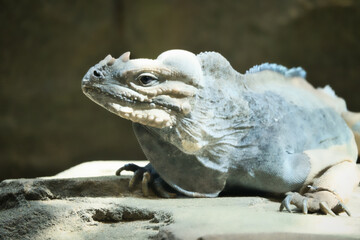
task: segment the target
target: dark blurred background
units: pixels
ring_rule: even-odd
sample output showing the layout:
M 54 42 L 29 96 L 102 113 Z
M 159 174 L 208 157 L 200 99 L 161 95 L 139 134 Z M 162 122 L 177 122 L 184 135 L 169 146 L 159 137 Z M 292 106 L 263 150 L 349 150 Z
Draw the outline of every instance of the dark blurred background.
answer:
M 122 119 L 99 107 L 84 96 L 80 88 L 80 81 L 89 68 L 110 53 L 116 58 L 127 50 L 132 51 L 132 58 L 143 57 L 154 58 L 165 50 L 177 48 L 184 49 L 197 53 L 208 50 L 218 51 L 228 59 L 234 68 L 243 73 L 252 66 L 264 62 L 274 62 L 289 66 L 302 66 L 308 71 L 308 80 L 316 86 L 331 85 L 341 97 L 346 98 L 349 109 L 360 112 L 360 26 L 360 0 L 281 0 L 267 1 L 253 0 L 193 1 L 189 0 L 137 1 L 118 1 L 112 0 L 84 1 L 64 0 L 60 1 L 0 0 L 0 61 L 0 179 L 51 175 L 85 161 L 115 159 L 137 160 L 145 158 L 133 135 L 130 122 Z

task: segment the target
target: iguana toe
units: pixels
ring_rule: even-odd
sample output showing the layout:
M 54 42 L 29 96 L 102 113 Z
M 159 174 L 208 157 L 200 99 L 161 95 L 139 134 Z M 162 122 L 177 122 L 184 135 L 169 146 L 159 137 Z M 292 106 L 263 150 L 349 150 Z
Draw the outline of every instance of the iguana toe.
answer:
M 334 211 L 338 213 L 344 212 L 349 216 L 351 216 L 351 212 L 350 211 L 345 204 L 339 201 L 337 206 L 334 207 Z
M 313 213 L 317 212 L 326 214 L 327 215 L 335 216 L 342 212 L 346 212 L 350 216 L 350 212 L 347 208 L 337 197 L 332 191 L 321 190 L 316 192 L 306 193 L 304 195 L 294 192 L 290 192 L 285 195 L 287 195 L 280 205 L 280 211 L 282 211 L 285 207 L 288 212 L 292 213 L 290 206 L 291 204 L 302 210 L 303 213 L 306 214 L 309 212 Z
M 149 196 L 149 185 L 153 189 L 157 196 L 164 198 L 174 198 L 178 194 L 170 192 L 165 189 L 169 187 L 155 171 L 150 164 L 146 165 L 145 167 L 141 167 L 135 164 L 131 163 L 123 166 L 116 171 L 116 175 L 120 175 L 122 171 L 126 170 L 127 171 L 131 171 L 135 173 L 129 182 L 129 187 L 130 191 L 134 190 L 135 186 L 141 182 L 142 191 L 144 196 L 147 197 Z
M 177 194 L 175 193 L 170 192 L 166 190 L 164 186 L 168 185 L 160 178 L 156 178 L 153 183 L 153 186 L 155 191 L 160 197 L 165 198 L 173 198 L 177 197 Z
M 135 171 L 133 176 L 130 180 L 129 183 L 129 188 L 130 190 L 134 190 L 134 187 L 139 184 L 138 183 L 142 182 L 142 185 L 144 185 L 144 181 L 146 181 L 146 179 L 144 179 L 145 172 L 146 173 L 148 172 L 145 169 L 141 168 L 139 168 L 139 169 Z M 150 181 L 150 179 L 147 180 Z
M 134 185 L 135 187 L 143 178 L 143 176 L 146 171 L 146 169 L 135 164 L 129 163 L 131 164 L 127 164 L 117 170 L 115 174 L 119 176 L 120 174 L 121 176 L 121 172 L 125 170 L 126 171 L 130 171 L 134 172 L 134 174 L 132 178 L 130 179 L 129 184 L 129 189 L 132 190 L 134 189 Z
M 308 202 L 307 198 L 304 198 L 303 201 L 302 211 L 305 215 L 306 214 L 308 213 L 308 209 L 307 202 Z
M 292 213 L 292 212 L 290 208 L 290 204 L 292 203 L 293 193 L 288 193 L 284 200 L 282 202 L 280 206 L 280 209 L 278 210 L 282 211 L 284 208 L 285 207 L 288 212 Z
M 126 164 L 122 167 L 117 170 L 115 174 L 118 176 L 120 176 L 122 171 L 127 170 L 125 171 L 130 171 L 134 172 L 139 169 L 141 168 L 141 167 L 135 164 L 131 163 L 127 164 Z
M 336 215 L 330 208 L 326 202 L 320 202 L 319 207 L 320 205 L 320 209 L 323 213 L 328 214 L 332 216 L 336 216 Z
M 145 171 L 147 172 L 143 172 L 142 177 L 142 191 L 144 196 L 147 197 L 149 196 L 149 192 L 148 185 L 149 185 L 151 180 L 151 176 L 149 172 Z

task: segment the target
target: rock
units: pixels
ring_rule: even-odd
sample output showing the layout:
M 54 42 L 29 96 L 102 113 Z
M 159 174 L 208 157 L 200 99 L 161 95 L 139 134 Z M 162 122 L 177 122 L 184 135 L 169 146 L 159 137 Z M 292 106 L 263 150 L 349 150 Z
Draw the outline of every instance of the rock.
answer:
M 114 161 L 89 161 L 91 162 L 86 162 L 75 166 L 71 168 L 59 173 L 54 176 L 56 178 L 65 178 L 86 177 L 109 176 L 114 176 L 114 173 L 116 169 L 120 168 L 120 167 L 123 163 L 124 162 Z M 136 161 L 136 164 L 140 166 L 144 166 L 149 163 L 147 162 L 149 161 Z M 127 171 L 123 171 L 121 175 L 132 175 L 132 172 Z
M 68 173 L 66 179 L 63 173 L 53 177 L 29 179 L 6 180 L 0 183 L 0 239 L 126 239 L 218 239 L 344 239 L 358 239 L 360 235 L 360 187 L 357 188 L 348 206 L 354 216 L 348 218 L 344 213 L 337 217 L 318 215 L 304 215 L 297 213 L 278 212 L 279 199 L 266 198 L 262 196 L 225 197 L 213 198 L 191 198 L 161 199 L 152 194 L 149 198 L 144 198 L 139 187 L 133 192 L 128 191 L 127 187 L 130 176 L 107 176 L 97 177 L 96 168 L 101 172 L 110 171 L 114 164 L 118 167 L 126 163 L 121 161 L 115 161 L 110 164 L 99 161 L 81 164 L 65 172 L 80 176 L 72 178 Z M 88 175 L 83 173 L 83 169 L 88 169 Z

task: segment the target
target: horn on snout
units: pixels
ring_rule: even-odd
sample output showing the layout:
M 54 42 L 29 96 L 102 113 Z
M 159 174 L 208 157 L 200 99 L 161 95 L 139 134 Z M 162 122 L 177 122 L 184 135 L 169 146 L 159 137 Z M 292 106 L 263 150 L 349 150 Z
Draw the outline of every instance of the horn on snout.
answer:
M 126 52 L 119 57 L 119 58 L 122 62 L 126 62 L 130 60 L 130 52 L 128 52 L 130 51 Z
M 113 65 L 116 59 L 114 58 L 110 55 L 110 54 L 106 56 L 104 60 L 108 66 L 109 66 Z

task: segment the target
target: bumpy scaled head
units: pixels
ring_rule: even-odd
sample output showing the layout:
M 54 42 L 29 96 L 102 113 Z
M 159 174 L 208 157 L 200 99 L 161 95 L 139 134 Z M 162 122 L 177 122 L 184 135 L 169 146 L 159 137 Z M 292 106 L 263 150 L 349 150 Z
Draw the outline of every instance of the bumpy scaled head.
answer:
M 182 50 L 171 50 L 161 54 L 156 60 L 146 59 L 138 59 L 130 60 L 130 52 L 125 53 L 117 59 L 114 58 L 109 55 L 89 70 L 82 80 L 82 89 L 86 96 L 103 107 L 119 116 L 144 125 L 159 128 L 170 127 L 176 124 L 177 116 L 190 114 L 192 107 L 192 100 L 197 91 L 197 86 L 202 76 L 201 66 L 197 58 L 193 53 Z

